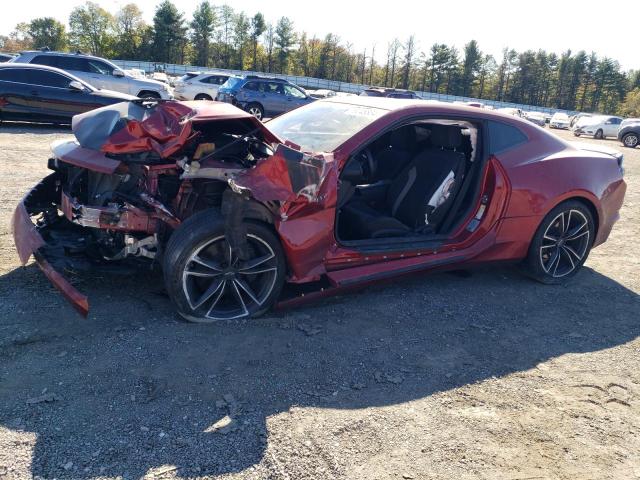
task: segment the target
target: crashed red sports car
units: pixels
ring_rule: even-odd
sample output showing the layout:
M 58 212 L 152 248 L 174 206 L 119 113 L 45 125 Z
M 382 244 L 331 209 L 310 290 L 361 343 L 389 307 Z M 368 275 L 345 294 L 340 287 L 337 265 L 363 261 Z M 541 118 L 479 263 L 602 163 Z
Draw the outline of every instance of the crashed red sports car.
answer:
M 273 306 L 291 305 L 397 276 L 430 270 L 459 269 L 487 262 L 516 261 L 536 280 L 555 284 L 576 275 L 592 248 L 604 242 L 616 222 L 626 189 L 620 153 L 585 151 L 522 119 L 476 108 L 415 100 L 355 97 L 317 101 L 265 123 L 228 104 L 214 102 L 134 101 L 106 107 L 73 117 L 73 131 L 77 140 L 54 144 L 49 166 L 53 172 L 30 191 L 16 209 L 13 221 L 15 242 L 23 264 L 33 255 L 44 272 L 81 313 L 87 314 L 89 301 L 62 276 L 65 271 L 133 264 L 161 265 L 168 294 L 183 318 L 201 322 L 257 316 Z

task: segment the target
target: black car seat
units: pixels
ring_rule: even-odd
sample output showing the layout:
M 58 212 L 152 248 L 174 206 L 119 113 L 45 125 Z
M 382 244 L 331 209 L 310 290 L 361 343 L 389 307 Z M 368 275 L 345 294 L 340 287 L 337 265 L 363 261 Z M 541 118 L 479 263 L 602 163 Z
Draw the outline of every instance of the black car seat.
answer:
M 436 231 L 439 224 L 444 218 L 455 195 L 451 194 L 462 179 L 465 168 L 465 154 L 459 151 L 462 141 L 462 135 L 459 126 L 433 124 L 431 128 L 431 146 L 420 153 L 394 178 L 387 193 L 384 206 L 380 209 L 375 209 L 362 201 L 353 201 L 344 206 L 341 213 L 341 221 L 347 222 L 353 237 L 360 239 L 403 236 L 412 232 L 421 233 Z
M 402 169 L 410 162 L 415 153 L 416 142 L 415 129 L 414 125 L 407 125 L 396 129 L 390 133 L 388 146 L 381 151 L 375 154 L 375 160 L 377 168 L 376 180 L 394 179 L 398 172 Z

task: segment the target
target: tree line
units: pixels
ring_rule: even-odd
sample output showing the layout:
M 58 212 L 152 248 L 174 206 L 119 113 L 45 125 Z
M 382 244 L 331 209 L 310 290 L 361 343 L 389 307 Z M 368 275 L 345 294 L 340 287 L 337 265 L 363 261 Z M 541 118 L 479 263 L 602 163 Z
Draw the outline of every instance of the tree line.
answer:
M 260 12 L 250 16 L 227 5 L 216 6 L 205 0 L 197 6 L 189 22 L 171 0 L 164 0 L 156 8 L 152 24 L 147 24 L 140 9 L 133 3 L 125 5 L 114 16 L 96 3 L 88 2 L 72 10 L 67 26 L 52 18 L 39 18 L 20 24 L 7 36 L 0 36 L 0 48 L 7 51 L 47 47 L 53 50 L 78 50 L 102 57 L 290 74 L 349 82 L 400 88 L 563 109 L 640 116 L 640 71 L 624 71 L 616 60 L 591 52 L 567 50 L 560 55 L 542 50 L 518 52 L 506 47 L 499 58 L 483 53 L 475 40 L 470 40 L 460 52 L 455 46 L 438 43 L 422 49 L 413 34 L 404 40 L 394 39 L 386 44 L 356 51 L 350 42 L 330 33 L 321 39 L 296 30 L 291 19 L 283 17 L 270 24 Z M 377 61 L 381 53 L 382 48 L 384 61 Z

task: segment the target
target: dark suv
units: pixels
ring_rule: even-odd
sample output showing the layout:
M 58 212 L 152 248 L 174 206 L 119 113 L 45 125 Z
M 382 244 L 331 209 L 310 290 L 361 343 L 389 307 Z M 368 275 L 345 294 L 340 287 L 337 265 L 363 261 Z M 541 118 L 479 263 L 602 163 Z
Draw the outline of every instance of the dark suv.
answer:
M 631 119 L 627 119 L 622 121 L 620 128 L 617 135 L 618 139 L 622 142 L 624 146 L 631 148 L 637 147 L 640 143 L 640 118 L 633 118 Z
M 361 92 L 360 96 L 386 97 L 390 98 L 409 99 L 421 99 L 414 91 L 400 89 L 380 87 L 370 87 Z
M 245 76 L 232 76 L 219 88 L 216 100 L 232 104 L 254 115 L 259 119 L 276 116 L 316 100 L 299 87 L 283 79 L 249 75 Z

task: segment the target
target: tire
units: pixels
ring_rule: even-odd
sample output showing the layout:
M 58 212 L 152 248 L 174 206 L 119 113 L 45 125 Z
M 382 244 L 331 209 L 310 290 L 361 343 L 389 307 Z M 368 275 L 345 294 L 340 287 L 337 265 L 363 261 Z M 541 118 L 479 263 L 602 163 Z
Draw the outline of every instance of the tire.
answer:
M 622 138 L 622 142 L 624 146 L 630 148 L 634 148 L 640 143 L 640 139 L 638 134 L 634 132 L 632 132 L 625 134 Z
M 253 102 L 253 103 L 248 104 L 245 110 L 253 115 L 261 121 L 264 117 L 264 108 L 258 103 Z
M 580 137 L 580 133 L 574 132 L 574 136 L 579 137 Z
M 213 100 L 212 97 L 206 94 L 197 94 L 194 98 L 194 100 L 202 100 L 211 101 Z
M 139 98 L 156 100 L 157 99 L 161 99 L 161 97 L 159 93 L 152 91 L 141 91 L 138 95 Z
M 604 138 L 603 133 L 604 132 L 600 129 L 598 130 L 597 130 L 594 136 L 595 139 L 602 139 Z
M 232 253 L 225 238 L 223 218 L 218 209 L 209 209 L 197 213 L 184 222 L 171 236 L 165 250 L 163 261 L 163 270 L 166 289 L 179 314 L 189 322 L 210 323 L 221 320 L 233 320 L 259 316 L 268 311 L 278 298 L 284 283 L 286 268 L 284 253 L 277 237 L 267 225 L 260 222 L 246 221 L 248 250 L 251 255 L 249 260 L 241 260 Z
M 557 206 L 546 215 L 537 230 L 531 242 L 528 255 L 523 265 L 526 273 L 537 281 L 546 284 L 562 284 L 575 275 L 583 265 L 587 258 L 594 240 L 595 226 L 593 216 L 588 208 L 581 201 L 570 200 Z

